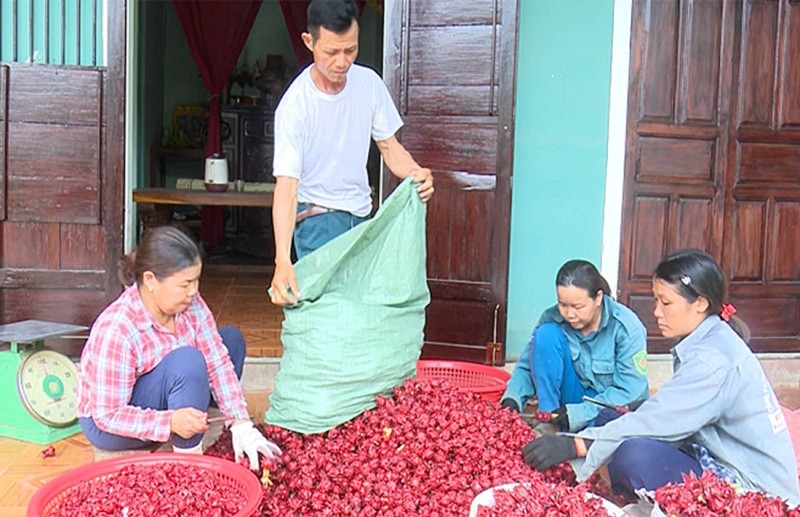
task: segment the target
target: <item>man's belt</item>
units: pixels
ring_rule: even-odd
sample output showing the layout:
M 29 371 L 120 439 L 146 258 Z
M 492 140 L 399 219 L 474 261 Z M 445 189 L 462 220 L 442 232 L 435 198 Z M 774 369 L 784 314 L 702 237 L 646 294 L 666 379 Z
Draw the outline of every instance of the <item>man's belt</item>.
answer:
M 298 224 L 304 220 L 308 218 L 327 213 L 336 211 L 337 210 L 326 208 L 321 206 L 315 205 L 309 205 L 308 208 L 301 211 L 296 214 L 296 224 Z

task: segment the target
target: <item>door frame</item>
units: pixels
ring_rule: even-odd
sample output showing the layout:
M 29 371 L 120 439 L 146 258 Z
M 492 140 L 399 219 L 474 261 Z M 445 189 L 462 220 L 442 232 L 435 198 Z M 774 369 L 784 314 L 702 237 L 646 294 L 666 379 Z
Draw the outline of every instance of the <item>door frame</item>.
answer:
M 612 293 L 618 298 L 621 249 L 622 243 L 622 226 L 627 130 L 628 99 L 630 90 L 631 31 L 633 0 L 614 0 L 612 43 L 611 74 L 609 100 L 609 112 L 604 212 L 600 271 L 609 284 Z
M 106 116 L 106 161 L 105 174 L 101 181 L 102 201 L 107 208 L 107 214 L 104 262 L 106 266 L 105 293 L 109 303 L 119 295 L 120 288 L 116 273 L 117 264 L 122 255 L 125 231 L 124 218 L 127 205 L 123 203 L 127 196 L 125 188 L 126 180 L 125 158 L 126 154 L 126 112 L 127 98 L 126 94 L 127 38 L 127 1 L 123 0 L 116 2 L 108 2 L 107 55 L 107 85 L 106 96 L 104 100 Z M 110 207 L 121 207 L 117 211 Z

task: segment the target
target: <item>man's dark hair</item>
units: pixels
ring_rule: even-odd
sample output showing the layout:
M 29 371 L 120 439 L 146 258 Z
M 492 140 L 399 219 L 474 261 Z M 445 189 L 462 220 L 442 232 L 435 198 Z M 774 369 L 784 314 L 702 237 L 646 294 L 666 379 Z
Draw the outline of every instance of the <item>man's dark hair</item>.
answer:
M 314 0 L 308 5 L 307 13 L 308 31 L 316 41 L 319 36 L 319 29 L 323 28 L 336 34 L 341 34 L 346 32 L 351 26 L 353 21 L 357 20 L 358 16 L 358 10 L 354 0 Z

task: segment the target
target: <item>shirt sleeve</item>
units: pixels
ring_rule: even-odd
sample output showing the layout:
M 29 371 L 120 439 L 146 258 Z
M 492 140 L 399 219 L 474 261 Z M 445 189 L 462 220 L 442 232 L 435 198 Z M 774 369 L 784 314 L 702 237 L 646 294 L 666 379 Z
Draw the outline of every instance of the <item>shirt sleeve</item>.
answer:
M 303 145 L 305 133 L 305 123 L 302 116 L 294 110 L 279 106 L 275 113 L 274 136 L 273 169 L 273 177 L 285 176 L 299 179 L 303 168 Z
M 92 371 L 87 373 L 94 376 L 93 388 L 94 412 L 91 416 L 95 424 L 100 430 L 117 435 L 131 437 L 147 441 L 166 442 L 171 434 L 170 421 L 173 411 L 160 411 L 153 409 L 144 409 L 130 405 L 134 385 L 136 381 L 136 358 L 133 348 L 136 344 L 127 330 L 127 326 L 118 316 L 93 327 L 90 338 L 94 357 Z
M 371 128 L 372 136 L 375 141 L 381 141 L 389 138 L 395 134 L 402 126 L 403 122 L 387 88 L 377 75 L 373 73 L 375 82 L 375 106 L 373 111 L 372 130 Z
M 532 377 L 530 359 L 533 337 L 531 338 L 523 349 L 520 355 L 513 371 L 501 400 L 510 398 L 516 402 L 521 412 L 529 398 L 535 395 L 535 388 Z
M 224 415 L 242 419 L 249 419 L 247 408 L 242 389 L 225 346 L 222 341 L 212 314 L 203 300 L 198 296 L 200 322 L 197 330 L 196 345 L 206 359 L 207 369 L 213 395 Z
M 588 451 L 585 461 L 578 471 L 578 481 L 584 481 L 601 466 L 608 461 L 620 444 L 627 439 L 636 437 L 649 438 L 671 443 L 677 443 L 691 436 L 705 426 L 717 420 L 722 410 L 722 399 L 719 395 L 722 381 L 702 360 L 696 359 L 683 364 L 668 382 L 663 385 L 656 394 L 639 407 L 636 411 L 622 416 L 608 423 L 602 427 L 590 428 L 580 432 L 579 436 L 593 441 Z
M 636 363 L 641 359 L 642 352 L 646 355 L 646 335 L 643 325 L 639 325 L 630 332 L 623 325 L 619 325 L 617 334 L 612 345 L 615 349 L 613 383 L 594 397 L 599 400 L 615 406 L 621 406 L 648 397 L 648 381 L 646 369 Z M 589 402 L 584 402 L 577 404 L 568 404 L 567 408 L 571 430 L 583 429 L 596 416 L 602 408 L 596 404 Z

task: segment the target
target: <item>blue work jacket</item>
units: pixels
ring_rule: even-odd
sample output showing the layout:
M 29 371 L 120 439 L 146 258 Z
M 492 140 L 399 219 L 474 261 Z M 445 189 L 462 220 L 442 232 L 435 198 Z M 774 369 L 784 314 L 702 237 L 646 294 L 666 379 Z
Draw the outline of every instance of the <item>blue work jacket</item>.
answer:
M 555 305 L 544 311 L 539 320 L 528 344 L 524 347 L 502 398 L 512 398 L 522 409 L 530 397 L 535 395 L 535 386 L 531 368 L 531 354 L 534 334 L 539 326 L 548 323 L 556 323 L 566 337 L 575 371 L 585 391 L 592 391 L 598 394 L 594 398 L 619 407 L 646 398 L 649 394 L 646 351 L 646 332 L 642 323 L 632 310 L 604 294 L 601 320 L 598 329 L 586 336 L 566 322 Z M 585 402 L 577 404 L 566 404 L 571 431 L 581 429 L 592 422 L 602 408 L 595 403 Z
M 579 481 L 584 481 L 610 458 L 619 445 L 626 439 L 636 437 L 656 439 L 690 451 L 692 443 L 704 445 L 715 460 L 735 473 L 746 488 L 754 488 L 787 500 L 792 504 L 800 504 L 800 492 L 793 450 L 785 419 L 775 394 L 758 360 L 743 340 L 717 315 L 706 317 L 700 325 L 673 348 L 674 374 L 653 396 L 636 410 L 600 427 L 587 429 L 578 434 L 593 441 L 584 462 L 575 461 Z

